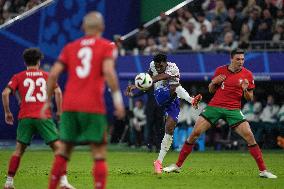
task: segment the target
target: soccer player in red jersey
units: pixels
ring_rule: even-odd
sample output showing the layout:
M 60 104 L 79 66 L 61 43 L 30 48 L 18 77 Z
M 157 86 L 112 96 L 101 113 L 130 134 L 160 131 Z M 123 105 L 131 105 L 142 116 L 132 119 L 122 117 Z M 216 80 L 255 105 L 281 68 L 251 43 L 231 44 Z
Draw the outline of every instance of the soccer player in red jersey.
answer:
M 94 160 L 93 169 L 93 176 L 96 189 L 106 189 L 107 165 L 105 160 L 106 156 L 106 128 L 107 124 L 106 117 L 106 109 L 104 101 L 105 81 L 106 81 L 111 90 L 116 116 L 119 118 L 123 118 L 125 114 L 124 106 L 114 65 L 117 54 L 115 44 L 101 37 L 104 27 L 104 23 L 102 15 L 97 12 L 91 12 L 84 17 L 82 27 L 85 33 L 85 36 L 66 45 L 59 56 L 58 60 L 51 69 L 48 81 L 48 101 L 42 109 L 43 113 L 49 105 L 53 89 L 59 76 L 64 70 L 68 73 L 68 77 L 63 98 L 63 112 L 61 117 L 60 130 L 60 139 L 63 144 L 60 148 L 58 153 L 55 157 L 51 172 L 49 183 L 49 189 L 56 189 L 59 179 L 63 169 L 70 157 L 74 144 L 90 144 L 91 149 Z
M 252 73 L 247 69 L 243 67 L 244 61 L 244 51 L 240 49 L 236 49 L 231 52 L 231 64 L 223 66 L 217 68 L 210 84 L 209 85 L 209 92 L 215 94 L 208 105 L 203 111 L 198 118 L 191 134 L 183 146 L 176 163 L 164 168 L 164 172 L 179 172 L 183 163 L 187 157 L 192 151 L 195 142 L 200 135 L 211 127 L 214 126 L 219 119 L 224 119 L 234 131 L 238 134 L 247 142 L 250 153 L 256 161 L 260 172 L 258 176 L 266 178 L 277 178 L 277 176 L 267 171 L 262 155 L 261 151 L 255 140 L 254 136 L 247 121 L 241 111 L 241 101 L 242 97 L 249 101 L 253 100 L 253 90 L 255 86 Z
M 38 48 L 28 48 L 23 53 L 23 57 L 28 70 L 26 70 L 14 75 L 2 93 L 2 99 L 5 115 L 6 124 L 13 125 L 14 119 L 9 107 L 9 97 L 11 93 L 18 92 L 20 99 L 20 109 L 18 117 L 17 139 L 16 148 L 10 159 L 7 178 L 4 189 L 14 189 L 13 179 L 19 166 L 21 158 L 35 133 L 39 133 L 45 141 L 52 149 L 55 152 L 58 148 L 60 144 L 55 124 L 51 118 L 51 112 L 49 108 L 46 113 L 46 119 L 41 119 L 40 115 L 40 111 L 47 98 L 46 85 L 48 75 L 49 74 L 39 69 L 41 59 L 42 61 L 43 55 Z M 52 95 L 54 92 L 57 106 L 57 114 L 59 115 L 61 112 L 62 93 L 60 88 L 57 86 L 52 89 Z M 60 187 L 66 189 L 73 189 L 73 187 L 68 183 L 66 175 L 66 168 L 65 166 L 62 174 Z

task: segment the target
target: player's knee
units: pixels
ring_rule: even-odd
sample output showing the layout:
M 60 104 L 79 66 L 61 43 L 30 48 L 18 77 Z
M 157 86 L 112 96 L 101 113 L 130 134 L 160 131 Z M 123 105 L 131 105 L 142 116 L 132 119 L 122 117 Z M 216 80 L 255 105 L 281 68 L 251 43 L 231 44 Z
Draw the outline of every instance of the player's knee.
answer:
M 198 138 L 201 134 L 201 131 L 199 130 L 194 130 L 192 133 L 192 134 L 194 138 Z
M 16 149 L 13 154 L 13 156 L 19 156 L 19 157 L 23 156 L 23 155 L 25 151 L 25 149 Z
M 174 131 L 174 127 L 170 127 L 166 128 L 165 132 L 167 133 L 165 134 L 173 135 Z

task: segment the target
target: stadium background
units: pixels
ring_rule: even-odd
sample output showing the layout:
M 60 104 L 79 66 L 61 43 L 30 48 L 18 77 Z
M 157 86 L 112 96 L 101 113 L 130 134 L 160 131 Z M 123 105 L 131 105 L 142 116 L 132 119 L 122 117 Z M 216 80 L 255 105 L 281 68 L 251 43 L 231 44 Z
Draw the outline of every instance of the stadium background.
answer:
M 12 75 L 24 69 L 21 53 L 25 48 L 33 46 L 39 46 L 46 56 L 42 63 L 44 69 L 48 69 L 56 58 L 64 44 L 82 35 L 80 28 L 82 18 L 88 11 L 97 10 L 101 12 L 105 18 L 106 26 L 105 37 L 112 40 L 115 34 L 124 35 L 155 17 L 161 12 L 169 9 L 183 1 L 157 0 L 153 2 L 149 0 L 138 1 L 134 0 L 125 1 L 121 0 L 114 1 L 110 0 L 87 0 L 83 1 L 77 0 L 71 1 L 67 0 L 57 1 L 49 6 L 41 9 L 32 15 L 5 28 L 0 30 L 0 58 L 1 62 L 0 67 L 1 75 L 0 90 L 4 88 Z M 217 66 L 227 64 L 229 60 L 228 54 L 224 53 L 208 52 L 192 52 L 180 54 L 169 54 L 169 61 L 176 62 L 181 69 L 182 83 L 186 88 L 193 93 L 199 92 L 204 94 L 205 100 L 207 103 L 210 96 L 207 92 L 206 87 L 213 72 Z M 248 53 L 246 57 L 246 67 L 253 71 L 256 77 L 256 82 L 258 87 L 256 92 L 263 102 L 268 94 L 275 94 L 277 103 L 281 103 L 283 99 L 284 89 L 283 83 L 284 77 L 284 68 L 281 61 L 284 56 L 281 50 L 269 52 L 264 50 L 256 50 Z M 139 55 L 128 55 L 124 56 L 120 56 L 117 61 L 117 68 L 120 80 L 121 89 L 124 90 L 128 82 L 138 73 L 147 70 L 151 56 Z M 0 116 L 0 139 L 15 139 L 16 127 L 8 127 L 5 125 L 4 116 Z M 13 98 L 11 102 L 11 109 L 15 116 L 18 109 L 16 100 Z M 0 115 L 4 115 L 3 109 L 0 109 Z M 65 76 L 60 84 L 63 87 Z M 128 104 L 128 100 L 125 98 L 125 103 Z M 112 104 L 108 100 L 107 104 Z

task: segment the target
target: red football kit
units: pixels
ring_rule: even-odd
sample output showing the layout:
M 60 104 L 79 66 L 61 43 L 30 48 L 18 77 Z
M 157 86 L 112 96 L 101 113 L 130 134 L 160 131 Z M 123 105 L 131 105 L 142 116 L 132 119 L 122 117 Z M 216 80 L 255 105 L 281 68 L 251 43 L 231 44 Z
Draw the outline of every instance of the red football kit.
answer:
M 253 80 L 253 75 L 250 71 L 243 67 L 240 71 L 235 73 L 231 72 L 228 68 L 228 64 L 217 68 L 214 75 L 212 79 L 217 76 L 221 74 L 225 75 L 226 77 L 225 81 L 219 86 L 211 100 L 208 105 L 211 106 L 229 109 L 230 110 L 237 109 L 241 109 L 241 99 L 243 95 L 243 91 L 241 85 L 242 81 L 244 81 L 244 79 L 247 79 L 249 83 L 248 90 L 253 89 L 255 88 L 254 79 Z
M 117 51 L 115 45 L 109 41 L 103 38 L 91 36 L 85 36 L 66 45 L 59 56 L 58 61 L 64 64 L 66 69 L 68 73 L 68 79 L 66 84 L 65 89 L 63 100 L 63 111 L 71 111 L 80 112 L 95 113 L 104 114 L 106 111 L 104 99 L 105 82 L 102 69 L 103 69 L 103 61 L 107 58 L 116 58 Z
M 47 87 L 46 82 L 47 84 L 48 73 L 38 69 L 28 69 L 30 70 L 26 70 L 14 75 L 10 81 L 9 80 L 8 87 L 14 92 L 18 91 L 19 94 L 21 99 L 20 106 L 20 110 L 18 116 L 19 119 L 26 118 L 40 118 L 40 112 L 43 105 L 47 98 L 47 93 L 46 91 Z M 46 116 L 51 119 L 51 112 L 49 108 L 46 112 Z

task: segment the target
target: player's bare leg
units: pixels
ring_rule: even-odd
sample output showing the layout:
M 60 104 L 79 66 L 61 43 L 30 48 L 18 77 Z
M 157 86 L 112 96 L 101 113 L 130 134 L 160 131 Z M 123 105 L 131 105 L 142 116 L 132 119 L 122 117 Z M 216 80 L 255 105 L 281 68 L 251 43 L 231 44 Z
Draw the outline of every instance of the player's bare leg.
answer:
M 179 172 L 181 167 L 183 164 L 188 155 L 192 152 L 194 145 L 195 141 L 199 138 L 199 136 L 211 127 L 211 124 L 205 119 L 201 116 L 199 116 L 196 122 L 192 132 L 191 134 L 185 142 L 179 154 L 178 160 L 176 163 L 164 168 L 163 170 L 166 172 Z
M 170 116 L 168 116 L 166 121 L 165 128 L 165 134 L 161 144 L 161 148 L 158 157 L 158 159 L 154 161 L 154 172 L 157 174 L 161 174 L 162 172 L 162 163 L 164 158 L 171 146 L 173 139 L 173 135 L 174 129 L 176 125 L 176 123 L 172 117 Z
M 105 158 L 106 160 L 106 144 L 102 143 L 104 144 L 91 144 L 92 155 L 94 159 L 94 162 L 92 170 L 94 181 L 95 189 L 105 189 L 106 187 L 107 180 L 108 170 L 107 164 Z
M 16 146 L 15 150 L 12 155 L 10 159 L 9 165 L 7 178 L 6 182 L 4 186 L 4 189 L 13 189 L 15 188 L 13 183 L 14 177 L 16 173 L 20 163 L 21 158 L 23 155 L 27 146 L 28 145 L 23 144 L 19 142 L 16 142 Z
M 70 184 L 69 183 L 67 177 L 67 164 L 64 164 L 62 175 L 60 179 L 60 184 L 59 184 L 61 189 L 75 189 L 75 187 L 74 187 Z M 49 144 L 55 154 L 57 154 L 59 150 L 61 143 L 58 139 L 57 141 L 55 141 Z
M 73 144 L 65 142 L 61 142 L 61 143 L 58 148 L 58 150 L 55 154 L 55 157 L 51 171 L 51 173 L 49 181 L 49 189 L 56 189 L 62 175 L 64 171 L 64 169 L 66 170 L 67 165 L 67 160 L 69 160 L 73 149 Z M 64 188 L 65 187 L 61 188 L 64 189 Z
M 260 172 L 259 176 L 261 177 L 268 178 L 277 178 L 277 176 L 267 171 L 265 164 L 263 160 L 262 153 L 259 147 L 256 142 L 253 134 L 247 121 L 245 121 L 235 128 L 235 132 L 239 134 L 247 142 L 250 153 L 252 155 L 256 162 Z

